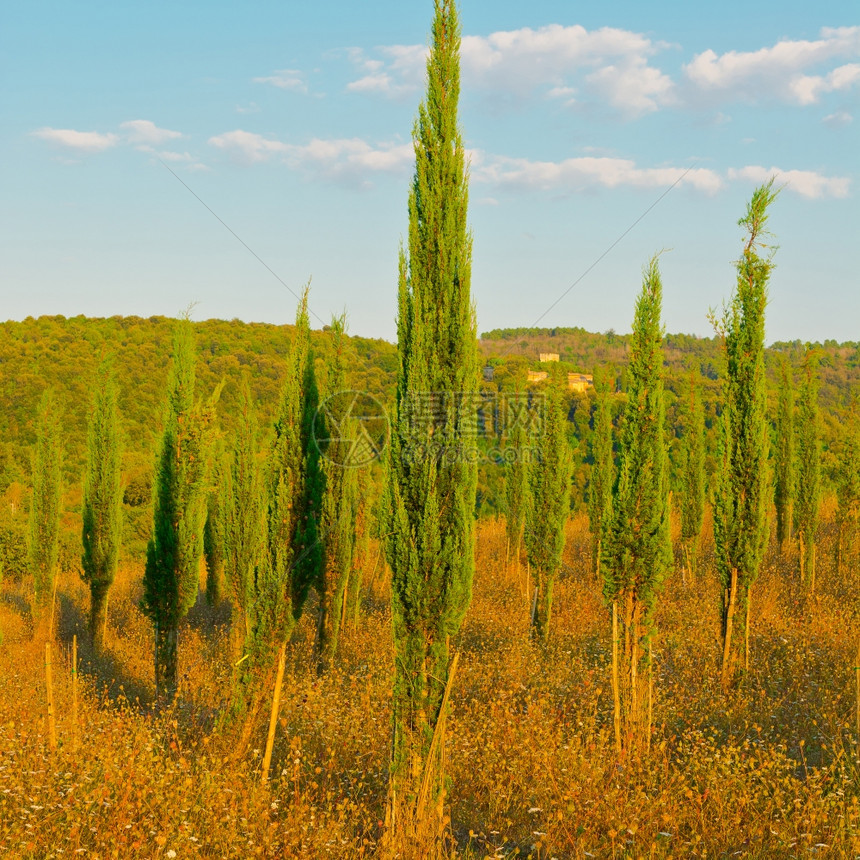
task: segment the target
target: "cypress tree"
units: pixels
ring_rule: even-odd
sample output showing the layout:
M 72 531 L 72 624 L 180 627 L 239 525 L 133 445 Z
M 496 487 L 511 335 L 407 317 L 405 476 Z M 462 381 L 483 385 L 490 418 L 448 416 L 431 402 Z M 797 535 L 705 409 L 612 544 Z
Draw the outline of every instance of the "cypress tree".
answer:
M 613 678 L 615 706 L 616 745 L 619 751 L 648 743 L 648 697 L 655 604 L 672 561 L 669 524 L 668 474 L 664 428 L 665 417 L 661 313 L 662 287 L 656 255 L 645 269 L 642 290 L 637 301 L 631 338 L 626 411 L 621 431 L 618 471 L 613 490 L 611 518 L 605 535 L 603 555 L 604 597 L 613 609 Z M 619 667 L 617 624 L 620 619 L 623 640 L 623 662 Z
M 612 423 L 612 407 L 608 379 L 604 377 L 595 368 L 594 381 L 597 395 L 590 441 L 590 451 L 592 459 L 592 467 L 588 487 L 587 506 L 592 547 L 592 563 L 595 574 L 599 580 L 601 576 L 601 563 L 603 536 L 611 514 L 612 490 L 614 475 Z
M 37 615 L 47 607 L 52 598 L 58 557 L 62 488 L 61 467 L 60 417 L 53 392 L 49 389 L 43 393 L 37 412 L 35 453 L 33 461 L 32 496 L 30 511 L 28 551 L 30 569 L 34 577 L 35 603 Z
M 257 425 L 253 400 L 248 378 L 244 375 L 240 389 L 240 417 L 229 470 L 225 472 L 224 489 L 225 577 L 232 606 L 231 629 L 234 663 L 238 662 L 244 648 L 249 654 L 253 649 L 253 632 L 256 628 L 255 613 L 257 606 L 258 573 L 263 561 L 267 535 L 266 526 L 266 510 L 262 478 L 257 449 Z M 243 672 L 240 677 L 247 679 Z
M 330 416 L 327 427 L 322 410 L 318 413 L 315 429 L 324 431 L 315 438 L 327 440 L 321 463 L 325 486 L 320 515 L 320 532 L 323 555 L 318 586 L 320 605 L 317 638 L 318 671 L 327 670 L 337 651 L 340 631 L 346 619 L 348 583 L 352 566 L 355 541 L 358 498 L 358 471 L 351 459 L 351 450 L 358 432 L 355 421 L 349 414 Z M 333 319 L 330 329 L 333 351 L 325 393 L 329 398 L 343 390 L 345 382 L 345 364 L 347 359 L 346 314 Z M 331 423 L 339 419 L 339 427 Z
M 154 624 L 156 693 L 172 701 L 177 694 L 178 626 L 196 600 L 207 507 L 209 469 L 214 431 L 215 400 L 219 392 L 205 405 L 195 401 L 195 351 L 191 324 L 187 317 L 179 320 L 174 331 L 172 360 L 167 386 L 167 398 L 163 430 L 156 462 L 153 525 L 153 533 L 147 548 L 142 609 Z
M 108 592 L 115 578 L 122 536 L 121 452 L 117 408 L 117 394 L 111 362 L 105 360 L 100 365 L 96 380 L 88 430 L 87 449 L 87 470 L 84 484 L 82 510 L 82 578 L 90 588 L 90 607 L 89 630 L 94 650 L 98 653 L 102 650 L 107 610 Z
M 684 433 L 681 456 L 681 534 L 686 570 L 692 582 L 696 573 L 699 547 L 704 516 L 705 498 L 704 466 L 705 454 L 704 429 L 704 415 L 701 392 L 701 379 L 695 371 L 690 371 L 688 399 L 684 416 Z
M 547 642 L 551 617 L 554 582 L 560 566 L 565 542 L 565 525 L 569 516 L 572 463 L 571 449 L 566 436 L 567 413 L 560 375 L 549 387 L 546 408 L 546 427 L 531 459 L 529 474 L 530 483 L 529 504 L 526 515 L 525 542 L 530 564 L 534 573 L 535 591 L 532 608 L 530 629 L 533 639 L 542 642 Z
M 794 387 L 791 366 L 787 358 L 783 355 L 780 365 L 780 375 L 776 429 L 775 480 L 774 493 L 777 539 L 781 552 L 784 556 L 792 538 L 792 527 L 795 486 L 794 439 L 795 431 L 795 418 Z
M 385 508 L 385 549 L 392 573 L 391 592 L 395 656 L 393 703 L 393 754 L 389 811 L 390 832 L 394 838 L 419 838 L 441 826 L 443 798 L 443 751 L 435 731 L 444 716 L 443 697 L 449 678 L 450 637 L 458 632 L 470 601 L 474 568 L 474 510 L 476 494 L 476 411 L 473 407 L 478 386 L 475 316 L 470 295 L 471 241 L 466 224 L 468 192 L 464 147 L 458 125 L 460 27 L 454 0 L 435 0 L 425 102 L 420 105 L 413 135 L 416 164 L 408 205 L 409 225 L 407 248 L 400 253 L 397 326 L 399 361 L 395 413 L 387 472 Z
M 772 256 L 763 259 L 759 253 L 765 233 L 769 207 L 776 195 L 772 180 L 754 191 L 745 215 L 738 223 L 748 231 L 743 253 L 737 264 L 737 284 L 735 292 L 717 328 L 722 337 L 727 361 L 727 371 L 724 381 L 719 456 L 719 472 L 715 496 L 714 527 L 716 558 L 721 585 L 721 609 L 723 652 L 721 679 L 724 689 L 728 688 L 740 667 L 748 667 L 749 594 L 758 574 L 767 539 L 766 502 L 768 498 L 767 475 L 768 444 L 764 354 L 764 321 L 768 281 L 773 267 Z
M 836 554 L 837 574 L 841 576 L 846 566 L 846 562 L 857 564 L 857 555 L 860 548 L 860 411 L 856 396 L 843 421 L 843 432 L 840 455 L 837 461 L 836 475 L 837 511 L 837 543 Z
M 225 523 L 227 496 L 226 483 L 228 479 L 229 467 L 224 449 L 218 444 L 213 458 L 212 485 L 207 502 L 207 514 L 203 538 L 203 552 L 206 568 L 206 596 L 208 604 L 215 607 L 223 600 L 223 588 L 226 546 Z
M 529 468 L 529 450 L 526 445 L 527 439 L 526 423 L 518 416 L 514 416 L 510 437 L 505 469 L 506 530 L 508 551 L 508 562 L 512 558 L 516 560 L 518 566 L 521 562 L 526 515 L 530 505 Z
M 799 406 L 797 413 L 798 424 L 797 433 L 798 451 L 796 505 L 794 510 L 795 524 L 800 550 L 800 567 L 801 579 L 811 593 L 815 588 L 815 554 L 821 496 L 821 457 L 820 424 L 818 401 L 819 377 L 818 371 L 819 355 L 812 347 L 808 347 L 805 355 Z
M 289 638 L 301 614 L 311 585 L 317 581 L 322 551 L 317 538 L 317 520 L 321 490 L 321 474 L 319 468 L 319 453 L 311 443 L 312 423 L 319 404 L 307 306 L 308 292 L 305 288 L 297 311 L 295 335 L 290 348 L 288 371 L 275 424 L 266 483 L 266 543 L 263 561 L 258 571 L 255 588 L 251 653 L 254 664 L 266 667 L 272 665 L 279 643 Z

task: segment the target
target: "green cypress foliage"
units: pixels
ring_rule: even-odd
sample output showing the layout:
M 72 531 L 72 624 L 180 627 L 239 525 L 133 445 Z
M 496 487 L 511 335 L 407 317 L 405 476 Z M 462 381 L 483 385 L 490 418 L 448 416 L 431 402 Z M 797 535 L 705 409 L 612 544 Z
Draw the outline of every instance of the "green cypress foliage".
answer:
M 819 379 L 819 355 L 812 347 L 808 347 L 805 356 L 797 417 L 798 421 L 797 434 L 798 452 L 796 502 L 794 513 L 796 530 L 800 548 L 801 579 L 811 593 L 815 588 L 815 554 L 821 496 L 821 434 L 818 401 Z
M 856 396 L 843 421 L 843 435 L 840 453 L 837 462 L 836 475 L 837 511 L 836 515 L 837 527 L 837 572 L 840 576 L 845 570 L 857 565 L 860 552 L 860 410 Z
M 705 458 L 704 415 L 701 392 L 701 379 L 695 371 L 690 372 L 688 397 L 684 417 L 684 432 L 681 455 L 681 486 L 680 490 L 681 536 L 686 571 L 692 582 L 695 577 L 705 506 L 704 462 Z
M 240 417 L 229 469 L 225 474 L 224 486 L 225 578 L 233 610 L 231 621 L 231 633 L 234 663 L 238 662 L 244 649 L 248 654 L 253 651 L 253 632 L 257 627 L 255 614 L 258 606 L 258 574 L 261 570 L 266 546 L 266 509 L 261 468 L 258 460 L 256 415 L 249 381 L 246 375 L 242 380 L 240 392 Z
M 94 650 L 99 653 L 103 646 L 103 636 L 107 614 L 108 592 L 115 578 L 122 538 L 121 450 L 117 406 L 117 393 L 111 362 L 106 360 L 101 363 L 96 378 L 88 431 L 87 450 L 87 470 L 84 484 L 82 510 L 82 578 L 90 588 L 90 607 L 89 630 Z
M 280 642 L 289 638 L 302 611 L 310 587 L 317 579 L 321 554 L 316 532 L 321 484 L 318 450 L 311 443 L 312 423 L 318 404 L 307 304 L 308 292 L 306 288 L 297 311 L 295 335 L 290 350 L 288 371 L 275 424 L 267 478 L 266 544 L 263 562 L 258 570 L 253 611 L 252 648 L 254 662 L 266 666 L 272 663 Z
M 29 563 L 34 579 L 36 612 L 40 612 L 47 607 L 52 597 L 58 557 L 62 489 L 61 474 L 61 449 L 59 412 L 53 392 L 48 388 L 42 396 L 37 414 L 36 437 L 32 482 L 33 490 L 30 510 L 28 551 Z
M 780 365 L 780 374 L 776 428 L 775 479 L 774 493 L 777 539 L 781 552 L 785 554 L 792 538 L 792 527 L 795 485 L 795 472 L 794 449 L 795 423 L 794 385 L 790 361 L 783 355 Z
M 776 196 L 772 181 L 755 190 L 744 217 L 738 223 L 748 231 L 743 253 L 737 264 L 737 286 L 731 301 L 717 327 L 723 338 L 727 367 L 724 383 L 719 454 L 719 472 L 715 496 L 714 527 L 717 566 L 721 582 L 723 655 L 721 679 L 724 689 L 731 684 L 739 669 L 748 667 L 749 593 L 758 573 L 766 545 L 767 533 L 766 510 L 770 495 L 767 483 L 768 438 L 764 354 L 764 325 L 768 281 L 773 267 L 772 256 L 760 257 L 770 205 Z
M 648 681 L 650 669 L 650 646 L 656 602 L 672 562 L 668 493 L 668 473 L 664 424 L 665 417 L 661 312 L 662 286 L 656 255 L 645 269 L 642 290 L 636 304 L 630 347 L 626 409 L 620 435 L 620 451 L 617 476 L 613 489 L 611 518 L 604 539 L 603 561 L 604 595 L 620 622 L 623 636 L 623 664 L 615 656 L 617 745 L 625 749 L 643 746 L 648 740 Z M 618 643 L 614 643 L 613 654 L 618 654 Z
M 223 596 L 224 572 L 226 547 L 225 524 L 227 497 L 226 485 L 230 466 L 223 448 L 218 443 L 213 457 L 212 476 L 212 485 L 207 502 L 207 514 L 203 538 L 203 552 L 206 568 L 206 597 L 209 605 L 216 606 L 221 603 Z
M 155 630 L 155 674 L 157 695 L 165 695 L 171 702 L 177 694 L 177 653 L 179 624 L 196 600 L 207 507 L 209 468 L 214 431 L 215 401 L 218 391 L 206 405 L 195 401 L 195 352 L 192 327 L 187 317 L 178 321 L 174 332 L 172 362 L 168 380 L 164 426 L 156 462 L 153 525 L 153 534 L 148 544 L 144 581 L 143 611 L 152 620 Z
M 521 416 L 515 415 L 513 419 L 506 459 L 505 475 L 506 527 L 508 550 L 508 560 L 515 559 L 518 566 L 521 562 L 526 514 L 530 506 L 529 461 L 530 450 L 527 446 L 527 430 L 526 421 L 520 420 Z M 518 392 L 513 402 L 520 402 L 521 396 Z
M 439 813 L 444 792 L 442 746 L 432 743 L 435 728 L 444 715 L 442 704 L 449 673 L 449 638 L 457 633 L 470 603 L 474 570 L 474 509 L 476 493 L 476 410 L 474 406 L 478 384 L 475 316 L 470 295 L 471 239 L 466 226 L 468 191 L 464 149 L 458 125 L 460 28 L 454 0 L 436 0 L 427 73 L 427 95 L 419 110 L 413 134 L 416 164 L 409 202 L 408 248 L 400 253 L 397 331 L 399 360 L 396 408 L 387 472 L 385 508 L 385 548 L 392 574 L 391 592 L 395 655 L 391 812 L 397 833 L 408 834 Z
M 531 615 L 531 635 L 536 641 L 547 642 L 551 617 L 554 582 L 560 567 L 565 543 L 565 525 L 569 516 L 572 457 L 566 433 L 567 411 L 560 375 L 556 375 L 548 389 L 544 431 L 530 463 L 530 502 L 526 516 L 525 540 L 529 561 L 534 575 L 535 589 Z
M 320 515 L 320 535 L 324 554 L 318 587 L 320 606 L 317 641 L 318 669 L 323 672 L 331 663 L 337 652 L 340 630 L 346 620 L 348 588 L 355 544 L 358 497 L 358 471 L 352 459 L 352 447 L 357 435 L 356 421 L 348 414 L 333 414 L 326 422 L 322 410 L 318 415 L 315 429 L 325 431 L 315 439 L 327 439 L 321 463 L 325 486 Z M 334 356 L 330 365 L 325 394 L 329 398 L 344 390 L 348 343 L 346 335 L 346 314 L 333 319 L 330 329 Z
M 592 563 L 595 574 L 600 580 L 603 536 L 611 515 L 612 491 L 614 476 L 612 419 L 612 405 L 608 379 L 609 373 L 603 375 L 595 368 L 594 380 L 597 397 L 593 419 L 593 426 L 590 438 L 590 451 L 592 459 L 592 468 L 588 486 L 587 507 L 592 546 Z

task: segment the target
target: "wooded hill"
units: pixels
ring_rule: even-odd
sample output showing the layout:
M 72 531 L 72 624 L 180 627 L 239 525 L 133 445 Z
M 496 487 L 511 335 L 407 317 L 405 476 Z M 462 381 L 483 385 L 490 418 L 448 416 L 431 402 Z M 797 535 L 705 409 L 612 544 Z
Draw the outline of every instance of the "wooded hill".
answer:
M 113 354 L 120 395 L 119 408 L 125 436 L 123 470 L 126 510 L 126 552 L 134 557 L 143 551 L 151 525 L 150 495 L 155 444 L 161 427 L 161 413 L 174 320 L 164 317 L 114 317 L 106 319 L 53 316 L 0 324 L 0 539 L 0 561 L 10 573 L 22 565 L 36 408 L 44 389 L 53 387 L 62 410 L 65 496 L 66 564 L 76 564 L 80 501 L 90 392 L 98 363 L 105 354 Z M 244 371 L 249 374 L 263 436 L 269 433 L 286 366 L 285 359 L 294 326 L 209 320 L 194 323 L 198 353 L 198 389 L 205 397 L 224 381 L 218 407 L 220 428 L 229 440 L 236 421 L 239 382 Z M 488 331 L 479 339 L 483 362 L 494 368 L 493 380 L 480 383 L 487 396 L 541 386 L 526 384 L 527 370 L 539 368 L 539 352 L 559 353 L 562 369 L 589 372 L 611 368 L 618 389 L 614 412 L 616 422 L 623 409 L 628 335 L 591 333 L 579 328 L 531 329 L 517 328 Z M 723 359 L 719 339 L 670 334 L 665 336 L 667 419 L 670 459 L 674 453 L 680 431 L 678 404 L 691 368 L 702 372 L 708 449 L 712 468 Z M 822 354 L 820 404 L 822 410 L 825 478 L 838 455 L 840 418 L 853 392 L 860 390 L 860 342 L 818 344 Z M 347 386 L 370 393 L 388 407 L 393 402 L 397 358 L 395 346 L 385 340 L 350 337 L 352 355 L 347 364 Z M 592 414 L 593 392 L 568 393 L 569 440 L 576 447 L 572 508 L 582 507 L 590 470 L 587 441 Z M 503 467 L 493 458 L 499 442 L 489 434 L 479 442 L 488 456 L 480 463 L 477 507 L 478 515 L 492 515 L 503 507 Z M 775 370 L 780 352 L 788 355 L 795 369 L 800 367 L 805 346 L 798 342 L 774 344 L 766 351 L 775 413 Z M 311 333 L 317 364 L 321 369 L 332 350 L 328 333 L 322 329 Z

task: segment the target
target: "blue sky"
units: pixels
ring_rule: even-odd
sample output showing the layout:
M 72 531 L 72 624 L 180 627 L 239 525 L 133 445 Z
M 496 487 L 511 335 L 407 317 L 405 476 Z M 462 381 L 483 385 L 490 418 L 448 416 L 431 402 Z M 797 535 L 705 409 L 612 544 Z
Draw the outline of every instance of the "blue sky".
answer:
M 0 286 L 4 319 L 44 314 L 175 314 L 196 301 L 194 315 L 284 323 L 294 317 L 295 293 L 312 277 L 311 304 L 318 326 L 346 307 L 353 333 L 393 338 L 397 249 L 406 228 L 406 198 L 411 169 L 410 133 L 421 90 L 432 2 L 63 3 L 7 4 L 0 29 L 0 110 L 5 119 L 0 130 Z M 860 32 L 856 4 L 745 4 L 520 2 L 464 0 L 461 122 L 471 161 L 470 220 L 474 236 L 473 290 L 481 329 L 536 324 L 628 331 L 645 261 L 661 248 L 667 330 L 710 335 L 706 312 L 729 298 L 742 237 L 737 225 L 753 187 L 776 171 L 784 189 L 774 205 L 770 224 L 779 246 L 768 314 L 767 339 L 860 339 L 858 128 L 860 124 Z M 189 188 L 285 282 L 285 287 L 193 196 Z M 580 276 L 642 216 L 621 241 L 580 280 Z

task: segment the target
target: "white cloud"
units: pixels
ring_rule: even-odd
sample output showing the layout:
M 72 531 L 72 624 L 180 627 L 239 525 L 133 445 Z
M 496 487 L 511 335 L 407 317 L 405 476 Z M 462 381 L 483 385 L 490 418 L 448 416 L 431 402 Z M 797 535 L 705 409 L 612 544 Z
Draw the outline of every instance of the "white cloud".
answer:
M 492 98 L 509 102 L 523 102 L 537 95 L 569 100 L 575 91 L 628 114 L 649 112 L 673 101 L 673 81 L 658 69 L 649 65 L 649 58 L 665 46 L 637 33 L 608 27 L 588 32 L 584 27 L 553 24 L 544 27 L 495 32 L 487 36 L 463 36 L 461 48 L 461 63 L 464 86 L 485 92 Z M 350 58 L 364 74 L 346 87 L 350 91 L 379 93 L 390 96 L 399 96 L 419 90 L 422 84 L 428 48 L 420 45 L 399 45 L 377 48 L 382 59 L 369 59 L 358 48 L 349 53 Z
M 32 132 L 32 136 L 69 148 L 87 152 L 99 152 L 114 146 L 119 140 L 118 136 L 111 133 L 85 132 L 69 129 L 57 129 L 46 127 Z
M 325 139 L 316 138 L 303 145 L 289 144 L 241 130 L 237 130 L 210 138 L 210 144 L 229 153 L 241 161 L 248 163 L 258 163 L 277 157 L 293 168 L 307 170 L 331 178 L 366 185 L 370 174 L 405 172 L 412 161 L 414 154 L 412 143 L 391 142 L 373 145 L 359 138 Z
M 722 186 L 722 180 L 716 172 L 706 168 L 660 167 L 642 168 L 632 160 L 612 157 L 594 157 L 588 156 L 567 159 L 559 162 L 535 161 L 519 158 L 496 157 L 474 172 L 476 180 L 518 189 L 570 192 L 578 192 L 594 186 L 609 188 L 629 187 L 638 188 L 663 188 L 678 182 L 709 194 L 717 192 Z
M 290 69 L 276 70 L 272 75 L 260 77 L 256 77 L 251 80 L 255 83 L 269 84 L 278 88 L 297 92 L 306 93 L 307 89 L 303 74 L 300 70 Z
M 258 113 L 260 111 L 260 107 L 254 102 L 250 102 L 247 106 L 243 106 L 239 105 L 236 106 L 236 112 L 242 114 Z
M 832 197 L 843 198 L 849 195 L 850 179 L 846 177 L 828 177 L 814 171 L 794 170 L 783 170 L 777 167 L 765 168 L 761 166 L 751 165 L 738 169 L 732 168 L 728 170 L 727 175 L 730 180 L 742 180 L 757 184 L 762 184 L 774 176 L 777 185 L 784 185 L 790 190 L 808 198 Z
M 843 110 L 827 115 L 822 119 L 822 123 L 832 128 L 838 128 L 847 126 L 853 122 L 853 116 L 848 112 Z
M 119 127 L 126 132 L 127 139 L 130 143 L 147 146 L 156 146 L 161 145 L 170 140 L 181 138 L 183 133 L 157 127 L 154 123 L 148 120 L 135 120 L 122 123 Z
M 853 62 L 826 70 L 818 68 L 842 58 L 860 58 L 860 27 L 822 28 L 819 40 L 782 40 L 775 45 L 750 52 L 730 51 L 720 55 L 709 49 L 696 56 L 683 68 L 685 79 L 695 94 L 754 103 L 774 98 L 799 105 L 816 103 L 823 93 L 848 89 L 860 80 L 860 66 Z M 811 69 L 818 69 L 816 74 L 807 74 Z

